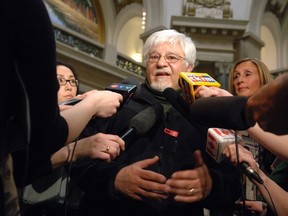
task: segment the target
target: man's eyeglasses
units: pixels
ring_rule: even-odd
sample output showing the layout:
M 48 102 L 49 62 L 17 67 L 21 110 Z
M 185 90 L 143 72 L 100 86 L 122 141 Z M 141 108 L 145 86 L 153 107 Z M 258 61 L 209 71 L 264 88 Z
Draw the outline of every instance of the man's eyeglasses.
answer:
M 68 78 L 68 80 L 64 78 L 58 78 L 59 85 L 62 86 L 66 85 L 66 84 L 68 81 L 70 85 L 76 87 L 74 86 L 78 86 L 79 83 L 78 80 L 74 79 L 70 79 L 70 81 Z
M 185 58 L 176 54 L 168 54 L 163 56 L 166 62 L 169 63 L 174 63 L 181 59 L 186 60 Z M 159 61 L 162 56 L 162 55 L 155 53 L 154 54 L 150 54 L 146 55 L 146 61 L 151 63 L 155 63 Z

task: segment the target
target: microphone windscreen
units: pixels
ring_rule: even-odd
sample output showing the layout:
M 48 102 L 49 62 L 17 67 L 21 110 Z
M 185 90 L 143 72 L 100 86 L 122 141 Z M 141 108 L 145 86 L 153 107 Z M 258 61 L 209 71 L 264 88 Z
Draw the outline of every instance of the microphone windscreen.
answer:
M 189 119 L 192 119 L 198 123 L 206 126 L 211 127 L 227 128 L 235 130 L 247 130 L 250 126 L 247 121 L 245 113 L 246 107 L 247 97 L 233 96 L 230 97 L 226 96 L 221 97 L 216 97 L 202 98 L 195 100 L 193 104 L 191 104 L 190 109 Z
M 136 130 L 136 134 L 141 135 L 147 133 L 153 126 L 157 120 L 163 112 L 163 108 L 162 105 L 158 104 L 154 104 L 154 105 L 148 107 L 136 115 L 129 121 L 129 125 L 130 127 L 135 129 Z
M 174 107 L 189 121 L 193 124 L 197 123 L 198 124 L 208 127 L 224 128 L 236 130 L 245 130 L 252 126 L 250 122 L 247 121 L 246 116 L 246 107 L 247 97 L 234 96 L 228 97 L 229 96 L 202 98 L 196 100 L 191 104 L 187 103 L 180 94 L 171 88 L 166 88 L 163 93 L 165 97 L 171 104 Z
M 166 88 L 163 92 L 165 98 L 169 101 L 171 105 L 179 111 L 184 117 L 189 115 L 190 106 L 182 97 L 179 93 L 172 88 Z

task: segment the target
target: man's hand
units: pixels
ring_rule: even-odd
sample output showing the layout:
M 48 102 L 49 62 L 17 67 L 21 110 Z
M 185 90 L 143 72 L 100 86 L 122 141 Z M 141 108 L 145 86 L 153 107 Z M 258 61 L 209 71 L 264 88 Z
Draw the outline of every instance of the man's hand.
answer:
M 132 164 L 121 169 L 117 175 L 115 181 L 115 188 L 122 193 L 134 199 L 138 200 L 142 200 L 142 196 L 143 197 L 154 199 L 166 199 L 168 196 L 169 186 L 165 184 L 166 180 L 165 176 L 149 170 L 144 169 L 158 162 L 159 157 L 155 156 L 154 158 L 148 159 L 143 160 Z
M 195 169 L 180 171 L 175 172 L 170 179 L 166 182 L 172 189 L 168 192 L 175 194 L 175 200 L 179 202 L 196 202 L 206 198 L 209 194 L 212 188 L 212 180 L 207 167 L 203 161 L 201 154 L 202 153 L 198 150 L 194 152 L 195 165 Z

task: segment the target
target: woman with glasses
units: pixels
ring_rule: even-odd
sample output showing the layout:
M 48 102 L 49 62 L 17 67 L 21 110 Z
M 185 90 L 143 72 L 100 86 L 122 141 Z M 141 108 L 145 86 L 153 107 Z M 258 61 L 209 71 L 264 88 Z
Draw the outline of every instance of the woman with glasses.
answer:
M 61 166 L 69 165 L 70 163 L 75 162 L 82 158 L 101 159 L 105 161 L 109 162 L 119 155 L 124 148 L 124 142 L 119 136 L 110 134 L 97 133 L 97 134 L 90 136 L 68 144 L 63 147 L 56 152 L 51 156 L 51 162 L 53 169 L 55 169 Z M 58 103 L 61 110 L 69 109 L 70 106 L 66 106 L 60 105 L 76 97 L 78 92 L 79 84 L 76 73 L 72 66 L 57 61 L 57 78 L 59 83 L 58 98 Z M 45 203 L 35 204 L 36 205 L 27 206 L 25 212 L 22 212 L 23 216 L 27 215 L 32 216 L 40 215 L 51 216 L 59 216 L 64 215 L 64 205 L 53 205 L 50 203 L 48 208 Z M 80 201 L 81 196 L 81 192 L 77 190 L 72 192 L 77 193 L 77 198 L 72 197 L 73 205 Z M 73 209 L 69 208 L 68 207 L 69 213 L 74 213 L 76 210 L 76 206 L 73 206 Z M 41 185 L 45 184 L 42 179 L 36 183 Z M 70 194 L 71 190 L 67 192 Z M 83 96 L 81 94 L 80 98 Z
M 68 162 L 75 161 L 81 158 L 90 157 L 88 158 L 97 159 L 95 158 L 102 159 L 108 161 L 113 160 L 120 152 L 124 147 L 124 142 L 119 136 L 100 133 L 77 141 L 77 146 L 76 150 L 72 156 L 72 151 L 75 145 L 75 142 L 71 143 L 66 146 L 62 148 L 51 157 L 52 164 L 54 168 L 59 166 Z M 73 67 L 67 64 L 57 62 L 57 78 L 59 83 L 58 98 L 58 104 L 60 104 L 60 110 L 63 109 L 61 103 L 68 101 L 76 97 L 78 92 L 79 82 L 77 76 Z
M 57 78 L 59 83 L 58 98 L 58 102 L 59 104 L 70 99 L 74 98 L 78 93 L 79 82 L 78 81 L 77 76 L 73 68 L 69 65 L 58 62 L 57 65 Z

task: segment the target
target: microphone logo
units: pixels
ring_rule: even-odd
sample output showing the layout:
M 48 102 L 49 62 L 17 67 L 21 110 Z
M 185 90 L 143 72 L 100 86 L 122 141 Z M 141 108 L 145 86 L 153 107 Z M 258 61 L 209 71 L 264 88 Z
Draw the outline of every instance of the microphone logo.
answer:
M 196 86 L 200 86 L 202 85 L 207 86 L 211 86 L 220 87 L 220 84 L 208 74 L 206 73 L 186 72 L 181 72 L 179 75 L 179 84 L 182 90 L 183 96 L 186 101 L 191 104 L 192 103 L 193 103 L 195 99 L 195 95 L 194 91 Z
M 207 136 L 207 140 L 206 151 L 216 162 L 220 163 L 225 158 L 224 154 L 222 154 L 223 151 L 226 146 L 235 142 L 235 133 L 233 130 L 220 128 L 209 128 L 208 131 Z M 242 139 L 238 134 L 238 140 L 241 141 Z
M 114 83 L 112 84 L 108 87 L 105 89 L 110 89 L 114 91 L 128 91 L 128 92 L 134 89 L 135 87 L 135 85 L 125 84 L 118 83 Z
M 128 102 L 129 100 L 136 91 L 137 87 L 137 85 L 131 84 L 113 83 L 112 84 L 105 88 L 105 90 L 108 90 L 119 93 L 120 94 L 123 96 L 123 101 L 119 109 L 120 109 L 125 106 Z
M 222 153 L 224 149 L 226 146 L 235 142 L 235 133 L 234 131 L 229 129 L 215 128 L 209 128 L 208 131 L 207 138 L 206 151 L 215 161 L 219 163 L 224 160 L 225 156 Z M 248 178 L 252 179 L 256 181 L 261 184 L 263 184 L 263 181 L 258 174 L 250 167 L 248 163 L 244 162 L 241 162 L 240 165 L 242 170 L 244 174 L 248 176 Z M 236 138 L 240 141 L 242 141 L 242 139 L 238 134 Z

